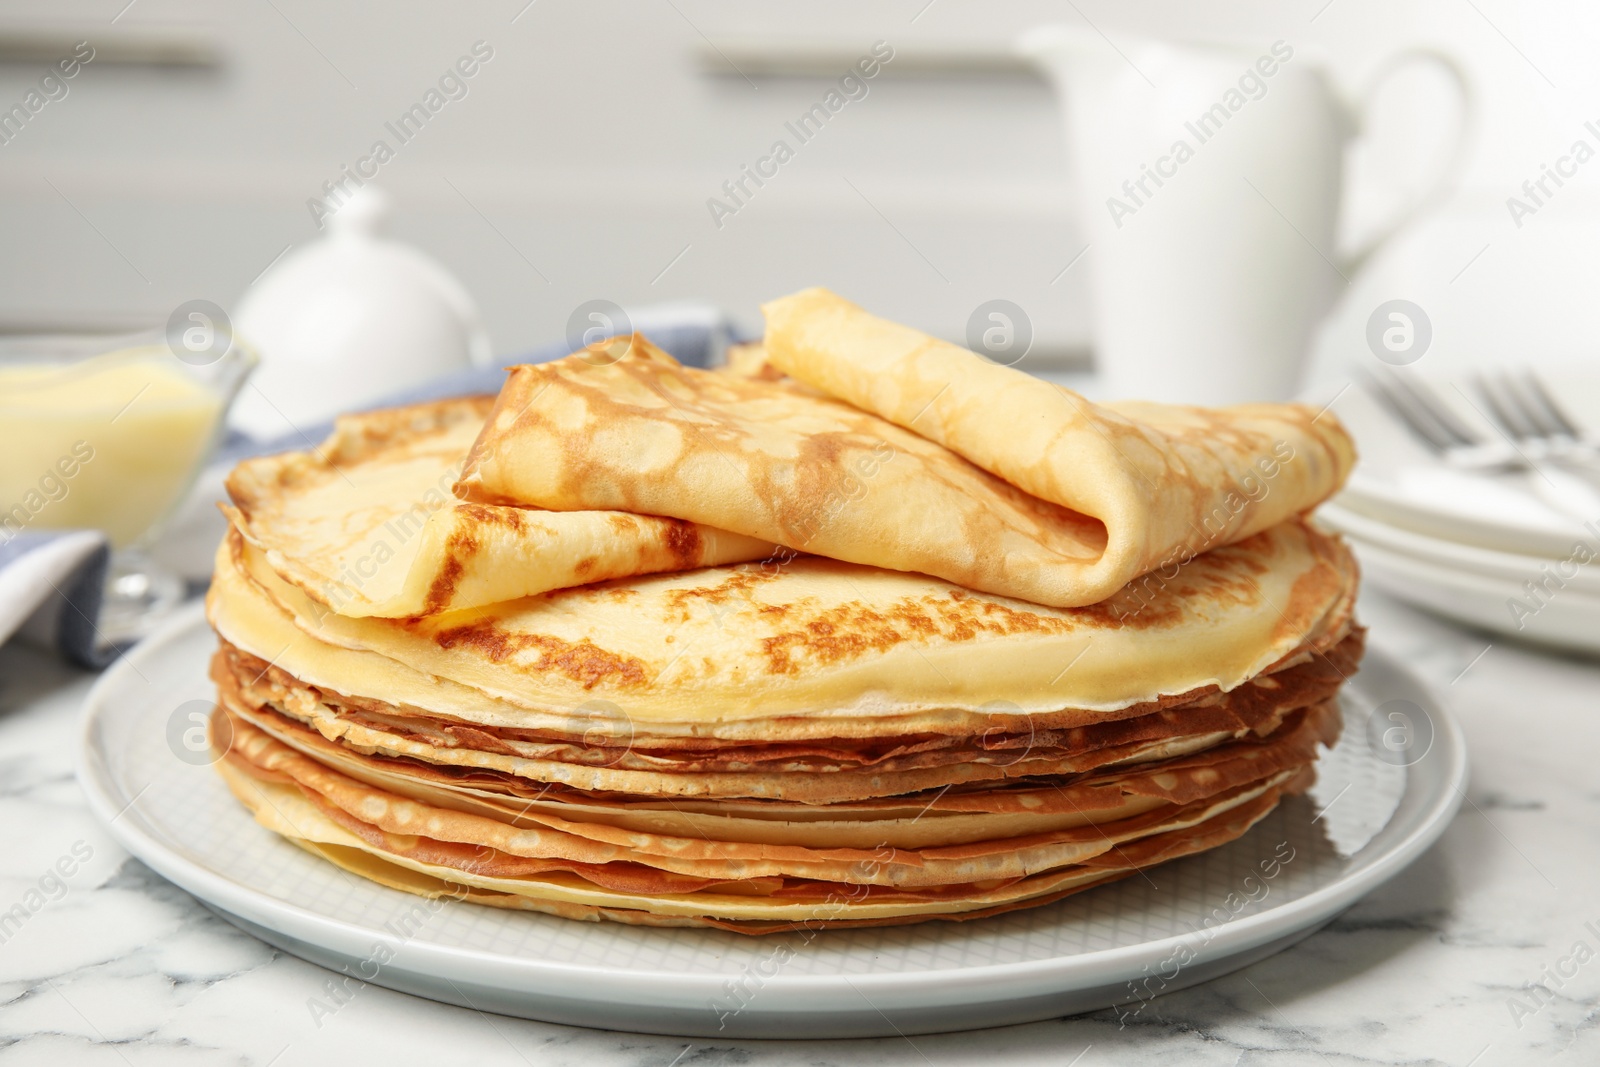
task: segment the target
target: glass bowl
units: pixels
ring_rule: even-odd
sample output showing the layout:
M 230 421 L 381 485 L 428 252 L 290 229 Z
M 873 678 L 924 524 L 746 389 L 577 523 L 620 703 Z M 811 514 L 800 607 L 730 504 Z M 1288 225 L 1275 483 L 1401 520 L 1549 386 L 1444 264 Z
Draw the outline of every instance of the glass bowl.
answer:
M 257 359 L 254 352 L 226 333 L 200 332 L 171 343 L 165 333 L 153 331 L 134 335 L 51 335 L 0 337 L 0 544 L 25 531 L 96 529 L 105 533 L 113 549 L 96 638 L 101 646 L 123 646 L 139 638 L 182 601 L 185 587 L 177 576 L 153 564 L 146 554 L 216 449 L 228 410 Z

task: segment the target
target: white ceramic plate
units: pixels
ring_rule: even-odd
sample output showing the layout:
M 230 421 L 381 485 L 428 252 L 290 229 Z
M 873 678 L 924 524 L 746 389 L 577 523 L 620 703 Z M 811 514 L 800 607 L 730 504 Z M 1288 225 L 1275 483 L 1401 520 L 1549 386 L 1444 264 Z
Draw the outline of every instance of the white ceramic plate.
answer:
M 1135 1017 L 1147 998 L 1228 972 L 1295 943 L 1410 863 L 1442 833 L 1463 795 L 1467 760 L 1459 730 L 1419 683 L 1380 653 L 1372 652 L 1345 696 L 1346 735 L 1324 759 L 1313 795 L 1291 799 L 1235 843 L 1042 907 L 985 920 L 754 938 L 716 931 L 584 923 L 459 903 L 435 904 L 358 879 L 290 845 L 255 824 L 184 735 L 211 700 L 204 668 L 215 641 L 195 607 L 106 672 L 87 699 L 78 774 L 94 808 L 130 852 L 238 926 L 298 956 L 394 989 L 488 1011 L 601 1028 L 711 1037 L 839 1037 L 923 1033 L 1004 1025 L 1121 1005 Z
M 1528 593 L 1522 581 L 1471 571 L 1452 562 L 1399 552 L 1382 543 L 1367 540 L 1348 531 L 1346 535 L 1354 547 L 1366 580 L 1396 597 L 1455 620 L 1521 640 L 1581 653 L 1600 654 L 1600 597 L 1571 582 L 1564 589 L 1551 585 L 1536 599 Z M 1540 581 L 1542 576 L 1536 571 L 1522 577 Z
M 1584 554 L 1574 555 L 1575 544 L 1568 544 L 1564 554 L 1551 558 L 1488 549 L 1418 533 L 1370 517 L 1331 502 L 1317 508 L 1316 518 L 1362 546 L 1377 546 L 1393 554 L 1423 561 L 1452 574 L 1464 573 L 1493 580 L 1516 589 L 1525 600 L 1524 581 L 1539 583 L 1549 582 L 1552 589 L 1576 591 L 1600 602 L 1600 567 L 1578 564 Z M 1589 553 L 1600 557 L 1600 538 L 1590 537 L 1584 541 Z
M 1358 444 L 1361 460 L 1337 502 L 1348 510 L 1431 537 L 1512 553 L 1565 559 L 1576 539 L 1596 539 L 1572 513 L 1554 505 L 1549 484 L 1526 472 L 1487 476 L 1450 469 L 1418 442 L 1358 381 L 1336 393 L 1309 398 L 1319 406 L 1329 401 Z M 1574 421 L 1591 430 L 1600 429 L 1600 372 L 1591 366 L 1571 365 L 1541 371 L 1544 381 Z M 1402 368 L 1400 373 L 1418 376 L 1466 424 L 1491 441 L 1503 440 L 1482 413 L 1482 400 L 1469 380 Z

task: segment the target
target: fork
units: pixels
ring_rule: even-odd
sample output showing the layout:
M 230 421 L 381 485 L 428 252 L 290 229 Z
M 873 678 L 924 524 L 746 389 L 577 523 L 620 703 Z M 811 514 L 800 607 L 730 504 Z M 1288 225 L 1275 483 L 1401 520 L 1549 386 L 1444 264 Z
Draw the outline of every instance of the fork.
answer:
M 1461 469 L 1492 473 L 1529 469 L 1532 464 L 1507 442 L 1488 442 L 1475 430 L 1464 422 L 1426 385 L 1400 373 L 1375 374 L 1370 372 L 1363 375 L 1369 392 L 1415 437 L 1448 464 Z
M 1414 436 L 1450 466 L 1484 474 L 1527 472 L 1538 496 L 1566 513 L 1587 520 L 1600 515 L 1600 455 L 1593 442 L 1564 415 L 1530 371 L 1518 383 L 1508 375 L 1501 376 L 1498 394 L 1486 377 L 1480 375 L 1474 385 L 1493 414 L 1481 412 L 1489 423 L 1501 431 L 1506 440 L 1490 441 L 1460 418 L 1427 385 L 1404 374 L 1391 372 L 1380 377 L 1372 372 L 1364 375 L 1370 394 Z M 1544 470 L 1535 458 L 1546 461 Z
M 1553 399 L 1540 380 L 1532 371 L 1523 370 L 1516 373 L 1505 371 L 1494 374 L 1479 374 L 1474 379 L 1475 388 L 1486 404 L 1493 421 L 1512 440 L 1529 449 L 1558 463 L 1590 469 L 1600 465 L 1600 452 L 1594 439 L 1571 421 Z

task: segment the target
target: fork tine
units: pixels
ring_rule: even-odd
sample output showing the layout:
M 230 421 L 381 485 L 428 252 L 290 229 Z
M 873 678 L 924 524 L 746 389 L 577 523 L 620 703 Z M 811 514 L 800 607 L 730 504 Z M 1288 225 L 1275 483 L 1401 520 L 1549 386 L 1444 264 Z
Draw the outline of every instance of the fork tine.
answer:
M 1404 374 L 1397 373 L 1391 376 L 1393 383 L 1414 399 L 1415 405 L 1425 411 L 1430 419 L 1438 425 L 1452 440 L 1453 445 L 1469 446 L 1483 443 L 1480 435 L 1460 420 L 1433 391 L 1429 386 Z
M 1545 411 L 1547 417 L 1558 427 L 1560 432 L 1577 440 L 1583 439 L 1584 431 L 1568 417 L 1561 407 L 1556 403 L 1537 374 L 1530 370 L 1524 370 L 1520 376 L 1527 393 L 1539 407 Z
M 1495 414 L 1518 439 L 1542 437 L 1541 427 L 1524 406 L 1519 392 L 1514 387 L 1508 376 L 1499 371 L 1481 372 L 1473 378 L 1478 394 L 1493 406 Z
M 1543 436 L 1524 417 L 1522 413 L 1511 400 L 1511 392 L 1503 384 L 1498 388 L 1484 374 L 1477 374 L 1472 379 L 1475 389 L 1488 407 L 1493 418 L 1508 436 L 1519 441 Z
M 1521 376 L 1503 370 L 1496 376 L 1500 394 L 1509 409 L 1520 416 L 1525 424 L 1531 426 L 1535 435 L 1543 439 L 1559 438 L 1566 435 L 1557 421 L 1551 418 L 1545 408 L 1531 397 Z
M 1425 445 L 1435 452 L 1443 452 L 1457 443 L 1451 437 L 1429 419 L 1425 410 L 1418 410 L 1409 396 L 1401 392 L 1391 383 L 1373 373 L 1363 372 L 1362 376 L 1370 394 L 1415 437 L 1420 438 Z

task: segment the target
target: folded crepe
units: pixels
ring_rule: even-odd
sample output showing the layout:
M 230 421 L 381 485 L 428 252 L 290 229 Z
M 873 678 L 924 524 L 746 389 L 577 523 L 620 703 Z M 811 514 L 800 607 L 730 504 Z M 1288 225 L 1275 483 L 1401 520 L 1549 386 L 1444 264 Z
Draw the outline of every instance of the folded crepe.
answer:
M 1053 605 L 936 576 L 935 567 L 1035 594 L 1070 585 L 1108 551 L 1108 523 L 1027 490 L 949 448 L 774 369 L 760 350 L 741 352 L 742 375 L 689 372 L 635 337 L 511 380 L 501 398 L 441 402 L 345 419 L 321 449 L 248 462 L 235 473 L 206 614 L 218 636 L 212 739 L 224 783 L 264 828 L 347 871 L 402 891 L 584 920 L 717 928 L 742 933 L 972 919 L 1038 905 L 1234 840 L 1314 778 L 1314 759 L 1339 732 L 1338 691 L 1360 661 L 1364 634 L 1353 618 L 1357 571 L 1345 545 L 1287 509 L 1278 520 L 1088 604 Z M 692 516 L 664 506 L 690 492 L 704 495 Z
M 976 918 L 1044 903 L 1234 839 L 1311 780 L 1314 757 L 1338 733 L 1337 691 L 1360 657 L 1362 634 L 1352 620 L 1355 568 L 1341 542 L 1296 519 L 1197 558 L 1148 599 L 1060 609 L 973 591 L 934 578 L 814 557 L 717 566 L 603 582 L 418 617 L 351 616 L 332 611 L 304 588 L 303 564 L 246 536 L 244 509 L 234 509 L 206 604 L 219 638 L 213 735 L 224 782 L 265 827 L 342 868 L 396 889 L 578 919 L 715 927 L 742 933 Z M 419 470 L 369 489 L 364 510 L 404 516 L 454 465 L 445 454 L 422 462 L 412 432 L 372 434 L 365 464 L 413 459 Z M 328 520 L 299 530 L 305 559 L 335 559 L 348 543 L 347 523 Z M 313 455 L 281 458 L 281 470 L 317 470 L 304 493 L 322 493 L 327 475 Z
M 513 367 L 455 489 L 465 501 L 566 511 L 609 510 L 667 516 L 848 562 L 931 575 L 974 589 L 1062 608 L 1101 602 L 1142 574 L 1159 571 L 1167 581 L 1201 551 L 1237 542 L 1313 507 L 1344 483 L 1355 454 L 1335 419 L 1297 404 L 1205 409 L 1150 404 L 1103 406 L 909 329 L 878 320 L 821 290 L 768 304 L 767 359 L 798 381 L 687 369 L 641 337 L 622 338 L 554 363 Z
M 493 398 L 471 396 L 343 417 L 320 448 L 246 460 L 226 480 L 232 504 L 223 508 L 240 534 L 263 551 L 282 576 L 329 610 L 348 616 L 403 617 L 435 613 L 613 578 L 767 557 L 774 545 L 675 519 L 610 512 L 578 511 L 552 512 L 460 502 L 450 494 L 467 450 L 480 430 Z
M 1361 633 L 1350 618 L 1353 568 L 1337 542 L 1293 523 L 1280 541 L 1266 535 L 1214 554 L 1129 627 L 1094 609 L 1050 609 L 962 591 L 935 580 L 814 559 L 808 564 L 862 583 L 822 581 L 798 562 L 748 586 L 749 568 L 719 567 L 558 592 L 432 619 L 343 618 L 320 609 L 235 531 L 221 553 L 207 608 L 222 641 L 213 665 L 220 703 L 214 723 L 225 781 L 265 826 L 340 866 L 395 888 L 559 915 L 659 925 L 708 925 L 743 932 L 977 917 L 1047 901 L 1234 838 L 1311 780 L 1310 763 L 1339 730 L 1334 695 L 1360 655 Z M 1191 657 L 1186 645 L 1214 629 L 1228 640 L 1208 645 L 1224 673 Z
M 1127 707 L 1211 688 L 1228 691 L 1288 658 L 1327 651 L 1348 635 L 1354 592 L 1354 566 L 1343 544 L 1296 520 L 1198 558 L 1149 605 L 1055 609 L 966 590 L 936 579 L 806 557 L 781 568 L 721 567 L 580 587 L 439 615 L 405 619 L 353 618 L 331 613 L 282 576 L 235 531 L 219 546 L 210 617 L 219 635 L 315 684 L 339 688 L 356 680 L 363 694 L 491 724 L 551 728 L 594 720 L 611 704 L 623 710 L 631 727 L 662 735 L 772 740 L 948 730 L 972 735 L 1006 722 L 1080 726 Z

